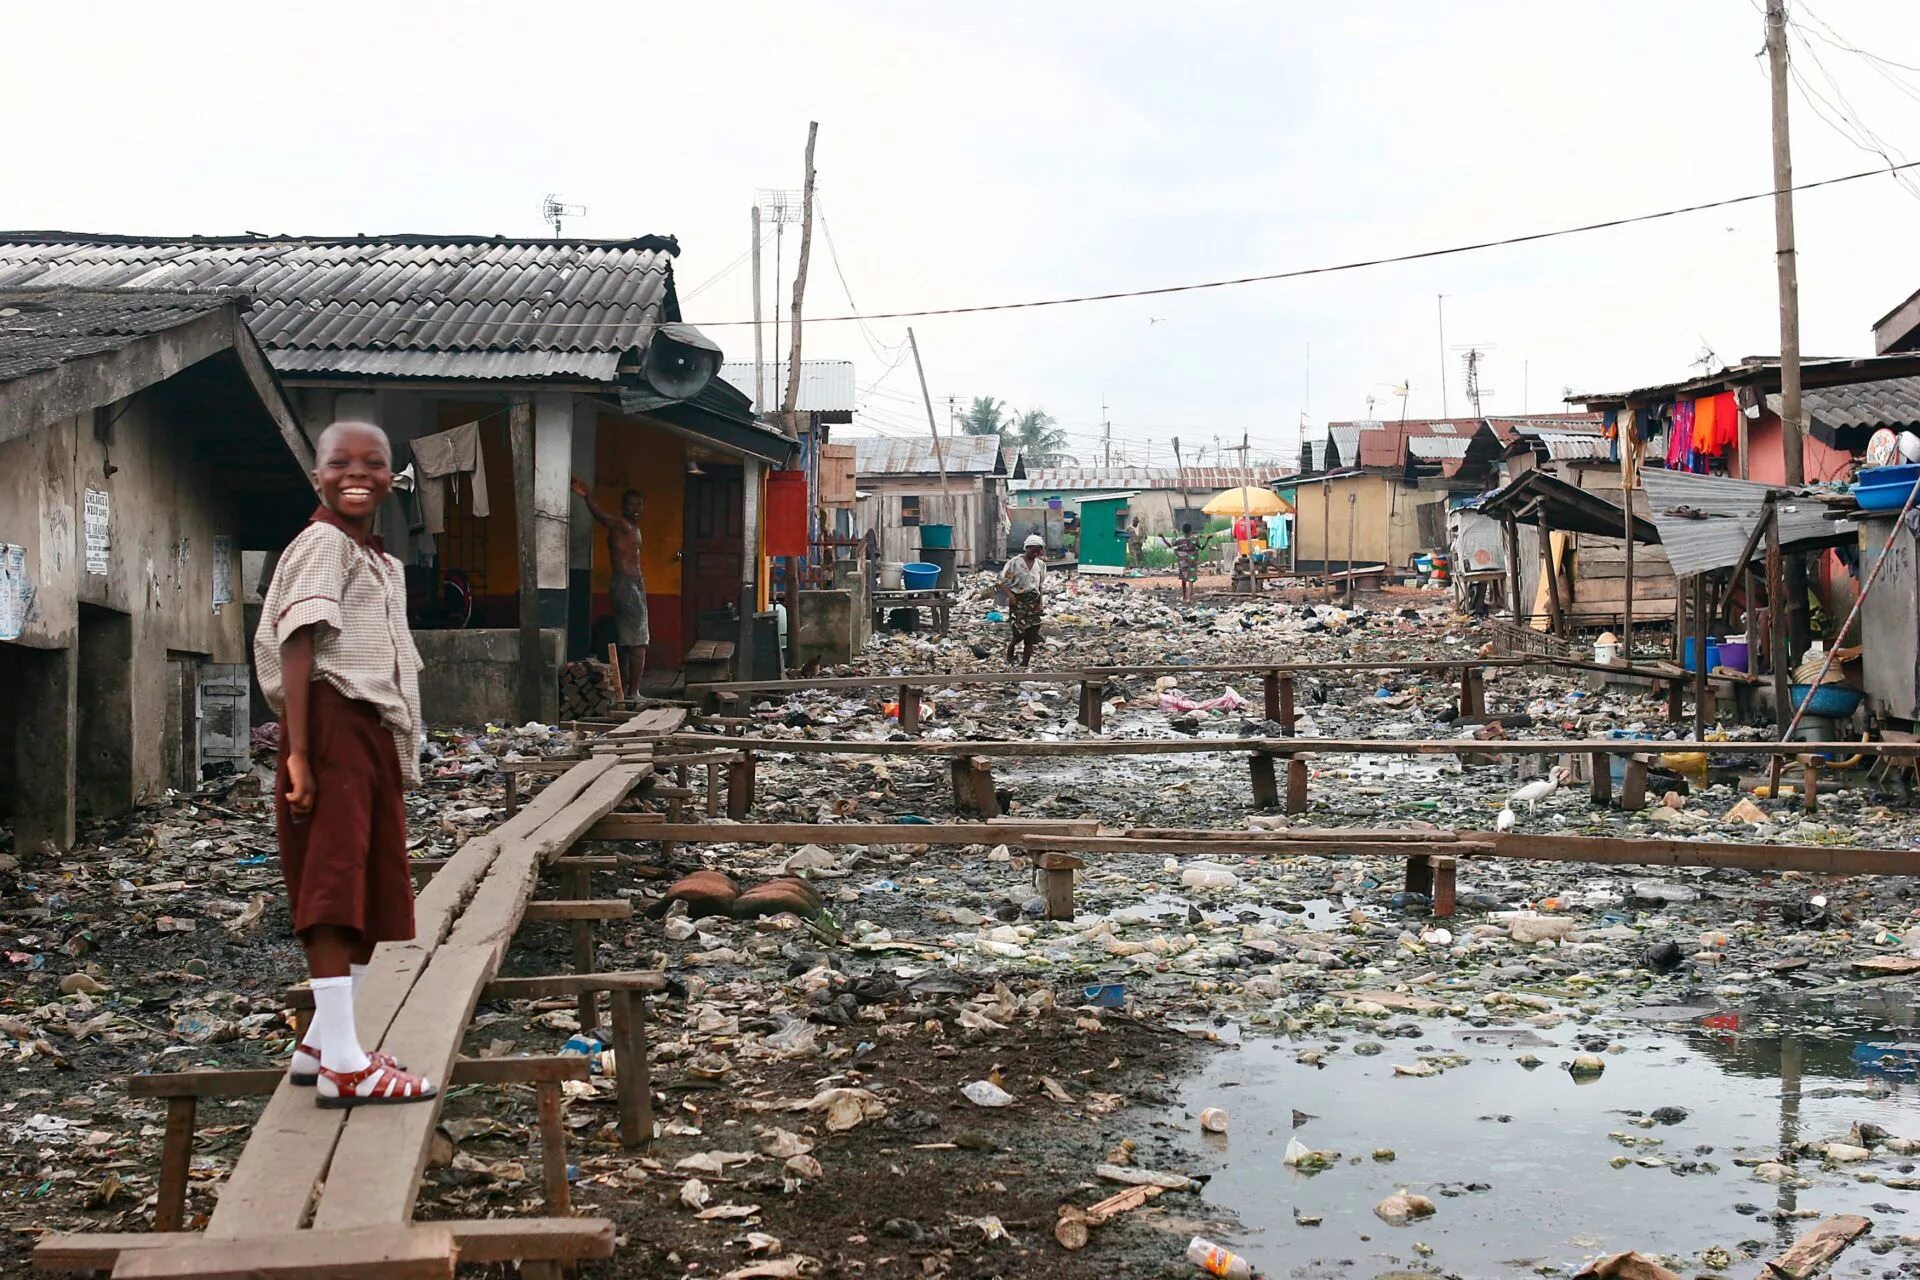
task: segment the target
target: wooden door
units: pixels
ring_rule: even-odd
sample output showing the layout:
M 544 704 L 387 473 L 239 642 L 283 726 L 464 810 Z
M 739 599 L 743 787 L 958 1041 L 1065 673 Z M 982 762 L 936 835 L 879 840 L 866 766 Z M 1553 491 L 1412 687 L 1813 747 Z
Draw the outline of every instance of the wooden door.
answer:
M 686 478 L 684 548 L 682 571 L 682 653 L 699 640 L 698 623 L 700 614 L 738 605 L 741 593 L 744 541 L 744 496 L 742 467 L 702 463 L 703 474 Z

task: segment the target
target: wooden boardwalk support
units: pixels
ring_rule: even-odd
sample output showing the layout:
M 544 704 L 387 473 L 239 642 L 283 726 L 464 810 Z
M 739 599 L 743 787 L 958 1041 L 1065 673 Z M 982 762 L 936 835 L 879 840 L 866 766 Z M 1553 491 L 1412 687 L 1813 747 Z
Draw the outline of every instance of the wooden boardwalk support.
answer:
M 405 1275 L 450 1273 L 459 1236 L 450 1225 L 410 1226 L 414 1203 L 441 1103 L 346 1110 L 319 1109 L 310 1090 L 295 1087 L 281 1076 L 222 1190 L 203 1237 L 173 1231 L 153 1238 L 180 1243 L 180 1250 L 154 1253 L 121 1236 L 127 1257 L 114 1253 L 116 1273 L 153 1276 L 279 1275 L 266 1267 L 272 1258 L 315 1259 L 336 1248 L 344 1250 L 326 1274 Z M 577 763 L 491 832 L 474 838 L 440 866 L 415 899 L 416 938 L 378 947 L 355 1003 L 362 1043 L 393 1054 L 438 1082 L 456 1078 L 459 1048 L 476 1002 L 489 990 L 502 957 L 528 908 L 538 876 L 652 773 L 645 753 L 624 759 L 602 756 Z M 650 708 L 619 728 L 665 737 L 686 724 L 684 708 Z M 191 1102 L 168 1102 L 173 1122 L 162 1155 L 177 1165 L 179 1151 L 191 1152 Z M 73 1256 L 64 1237 L 41 1240 L 35 1255 L 44 1262 Z M 392 1236 L 391 1259 L 367 1242 L 383 1231 Z M 163 1176 L 170 1197 L 184 1186 L 184 1177 Z M 158 1217 L 165 1226 L 174 1213 L 169 1200 Z M 536 916 L 567 903 L 533 909 Z M 569 1245 L 566 1256 L 589 1256 Z

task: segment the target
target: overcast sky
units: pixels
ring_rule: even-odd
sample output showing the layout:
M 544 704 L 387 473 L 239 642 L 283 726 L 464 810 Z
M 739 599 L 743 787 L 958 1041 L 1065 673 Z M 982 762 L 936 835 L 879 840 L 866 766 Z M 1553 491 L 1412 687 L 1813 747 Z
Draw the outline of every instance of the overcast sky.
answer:
M 743 258 L 755 189 L 799 187 L 806 122 L 819 120 L 819 202 L 851 295 L 867 313 L 1064 296 L 1293 269 L 1498 238 L 1769 189 L 1768 91 L 1758 0 L 1480 0 L 1225 4 L 918 3 L 440 4 L 9 5 L 0 56 L 0 225 L 136 233 L 546 233 L 537 206 L 549 190 L 586 207 L 567 235 L 676 234 L 683 307 L 736 358 L 749 357 L 751 293 Z M 1447 345 L 1484 344 L 1488 413 L 1556 410 L 1564 389 L 1612 389 L 1684 376 L 1708 348 L 1721 361 L 1778 350 L 1771 205 L 1763 201 L 1644 225 L 1415 264 L 1154 298 L 914 321 L 936 401 L 987 394 L 1056 414 L 1083 462 L 1099 461 L 1103 400 L 1119 454 L 1159 463 L 1250 434 L 1257 454 L 1292 449 L 1299 423 L 1400 415 L 1394 384 L 1410 383 L 1410 416 L 1441 413 L 1440 293 Z M 1811 354 L 1866 354 L 1874 321 L 1920 284 L 1920 199 L 1882 175 L 1798 199 L 1804 349 Z M 1920 7 L 1911 0 L 1822 0 L 1793 10 L 1816 58 L 1796 47 L 1796 68 L 1838 110 L 1920 159 L 1920 76 L 1839 46 L 1920 68 Z M 900 320 L 809 326 L 805 355 L 855 360 L 863 423 L 893 435 L 926 429 Z M 1881 163 L 1820 120 L 1794 90 L 1795 180 L 1832 177 Z M 850 309 L 834 257 L 817 235 L 807 309 L 822 316 Z M 1445 351 L 1448 409 L 1467 413 L 1458 351 Z M 787 229 L 783 262 L 792 271 L 799 229 Z

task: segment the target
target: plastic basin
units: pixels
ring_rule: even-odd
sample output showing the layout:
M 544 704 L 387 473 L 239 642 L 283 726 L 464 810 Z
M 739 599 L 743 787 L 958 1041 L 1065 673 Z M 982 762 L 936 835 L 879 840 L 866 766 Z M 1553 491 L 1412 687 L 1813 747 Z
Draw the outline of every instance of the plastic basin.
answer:
M 1920 464 L 1902 464 L 1892 466 L 1863 469 L 1858 475 L 1855 496 L 1863 510 L 1898 510 L 1905 506 L 1909 496 L 1920 479 Z
M 901 565 L 901 573 L 904 589 L 911 591 L 932 590 L 936 588 L 941 569 L 939 565 L 922 562 L 911 562 Z
M 1820 686 L 1805 707 L 1805 714 L 1844 720 L 1857 709 L 1864 697 L 1863 691 L 1840 685 L 1826 684 Z M 1794 708 L 1799 709 L 1811 686 L 1800 684 L 1790 686 L 1790 696 Z

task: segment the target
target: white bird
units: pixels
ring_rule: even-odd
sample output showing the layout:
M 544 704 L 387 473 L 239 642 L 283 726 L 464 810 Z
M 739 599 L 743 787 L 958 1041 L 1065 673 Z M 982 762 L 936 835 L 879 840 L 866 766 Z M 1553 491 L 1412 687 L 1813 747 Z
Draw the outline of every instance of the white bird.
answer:
M 1525 802 L 1529 809 L 1530 814 L 1534 812 L 1539 801 L 1551 795 L 1567 777 L 1567 771 L 1558 765 L 1550 769 L 1546 778 L 1532 782 L 1516 790 L 1510 797 L 1509 806 L 1515 802 Z
M 1517 820 L 1512 807 L 1503 805 L 1496 819 L 1496 831 L 1503 833 L 1513 829 Z

